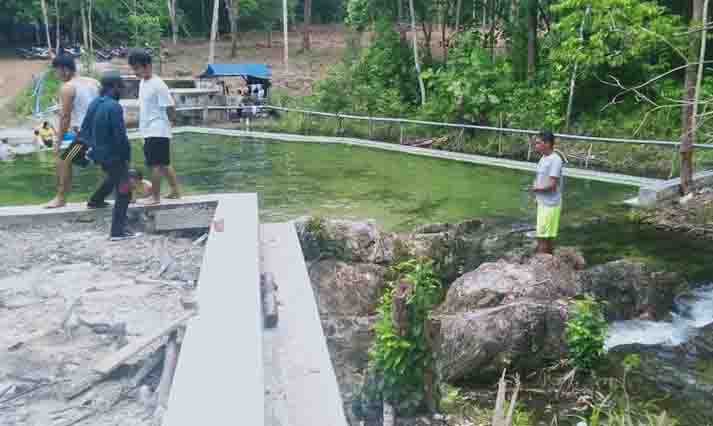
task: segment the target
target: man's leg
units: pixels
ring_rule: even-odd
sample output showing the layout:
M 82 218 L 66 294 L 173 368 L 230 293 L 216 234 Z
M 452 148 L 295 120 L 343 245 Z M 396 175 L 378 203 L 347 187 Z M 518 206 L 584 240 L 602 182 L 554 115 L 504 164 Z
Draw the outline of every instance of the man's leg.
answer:
M 115 202 L 113 210 L 111 230 L 111 237 L 120 237 L 126 233 L 127 213 L 129 202 L 130 189 L 128 171 L 128 164 L 124 161 L 111 164 L 109 173 L 115 185 Z
M 160 203 L 161 185 L 161 180 L 162 174 L 160 166 L 153 166 L 151 170 L 152 170 L 152 190 L 153 202 L 156 204 Z
M 167 179 L 171 188 L 171 193 L 166 197 L 172 199 L 180 199 L 180 193 L 176 174 L 175 170 L 171 165 L 161 167 L 162 173 Z
M 115 180 L 115 176 L 111 172 L 106 166 L 101 166 L 105 173 L 105 177 L 102 183 L 99 187 L 89 199 L 89 204 L 98 206 L 104 203 L 106 198 L 115 188 L 117 184 Z
M 82 150 L 82 146 L 77 143 L 73 143 L 65 152 L 58 157 L 56 166 L 57 184 L 57 192 L 56 196 L 45 208 L 59 208 L 66 205 L 66 195 L 71 188 L 72 176 L 72 162 Z

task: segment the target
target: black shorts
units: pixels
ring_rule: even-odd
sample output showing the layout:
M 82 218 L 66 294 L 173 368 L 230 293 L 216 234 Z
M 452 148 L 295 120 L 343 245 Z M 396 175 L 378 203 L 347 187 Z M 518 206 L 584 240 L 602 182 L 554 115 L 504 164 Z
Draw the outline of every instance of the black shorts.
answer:
M 160 166 L 166 166 L 170 165 L 170 138 L 146 138 L 144 145 L 144 153 L 146 165 L 149 167 Z
M 75 139 L 68 148 L 64 150 L 60 157 L 63 160 L 82 167 L 86 167 L 89 163 L 86 157 L 88 149 L 86 145 Z
M 50 148 L 53 146 L 53 140 L 51 139 L 43 139 L 43 145 L 44 143 L 45 147 Z

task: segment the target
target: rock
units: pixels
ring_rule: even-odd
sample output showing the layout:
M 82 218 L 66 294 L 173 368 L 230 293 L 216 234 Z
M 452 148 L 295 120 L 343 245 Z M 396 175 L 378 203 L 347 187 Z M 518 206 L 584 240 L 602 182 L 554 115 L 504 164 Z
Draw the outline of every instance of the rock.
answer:
M 349 264 L 335 260 L 322 260 L 310 265 L 309 274 L 321 316 L 365 316 L 374 314 L 385 286 L 385 280 L 386 268 L 373 264 Z
M 650 318 L 657 319 L 665 318 L 671 311 L 676 293 L 685 286 L 685 279 L 676 273 L 667 273 L 655 272 L 649 267 L 642 263 L 625 260 L 620 260 L 593 267 L 580 273 L 584 290 L 592 294 L 598 299 L 607 301 L 605 312 L 608 320 L 622 320 L 635 318 L 645 314 Z
M 329 220 L 313 217 L 298 219 L 295 224 L 305 257 L 309 261 L 324 258 L 332 258 L 350 262 L 385 264 L 393 261 L 393 242 L 390 235 L 382 233 L 378 227 L 372 222 L 356 222 L 341 220 Z
M 548 301 L 523 300 L 506 305 L 466 312 L 455 315 L 441 315 L 442 346 L 438 358 L 444 381 L 455 382 L 467 379 L 476 379 L 483 382 L 496 381 L 504 368 L 514 369 L 524 373 L 536 370 L 549 362 L 560 359 L 567 354 L 564 334 L 567 311 L 566 304 L 553 303 Z
M 496 306 L 507 302 L 525 297 L 538 299 L 553 300 L 562 297 L 572 297 L 579 293 L 581 288 L 576 272 L 567 259 L 556 256 L 544 255 L 538 255 L 525 264 L 511 263 L 503 260 L 493 263 L 485 263 L 477 269 L 458 278 L 450 287 L 440 311 L 446 313 L 455 313 Z

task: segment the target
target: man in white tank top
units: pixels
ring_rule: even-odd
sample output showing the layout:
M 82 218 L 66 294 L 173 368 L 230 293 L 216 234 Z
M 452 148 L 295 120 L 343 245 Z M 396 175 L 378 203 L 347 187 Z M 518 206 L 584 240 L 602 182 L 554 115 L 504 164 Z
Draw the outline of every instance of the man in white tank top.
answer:
M 89 106 L 93 100 L 99 96 L 100 85 L 98 81 L 94 79 L 77 75 L 75 61 L 71 56 L 61 55 L 54 59 L 52 65 L 56 74 L 64 83 L 60 91 L 60 111 L 58 141 L 55 145 L 55 151 L 57 159 L 56 171 L 57 175 L 57 196 L 45 207 L 50 208 L 58 208 L 66 205 L 66 195 L 71 188 L 72 176 L 72 164 L 77 164 L 84 167 L 89 163 L 86 158 L 87 146 L 81 142 L 79 131 Z M 70 143 L 68 147 L 63 147 L 63 143 Z M 60 154 L 62 147 L 64 151 Z

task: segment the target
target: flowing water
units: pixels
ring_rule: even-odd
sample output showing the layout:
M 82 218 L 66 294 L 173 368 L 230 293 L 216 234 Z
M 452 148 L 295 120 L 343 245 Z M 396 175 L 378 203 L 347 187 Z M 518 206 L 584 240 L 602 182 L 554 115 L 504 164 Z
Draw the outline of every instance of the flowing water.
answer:
M 606 344 L 609 349 L 617 346 L 631 344 L 674 346 L 682 345 L 698 330 L 713 323 L 713 284 L 708 284 L 692 291 L 678 298 L 671 314 L 671 322 L 638 320 L 618 321 L 611 324 Z

